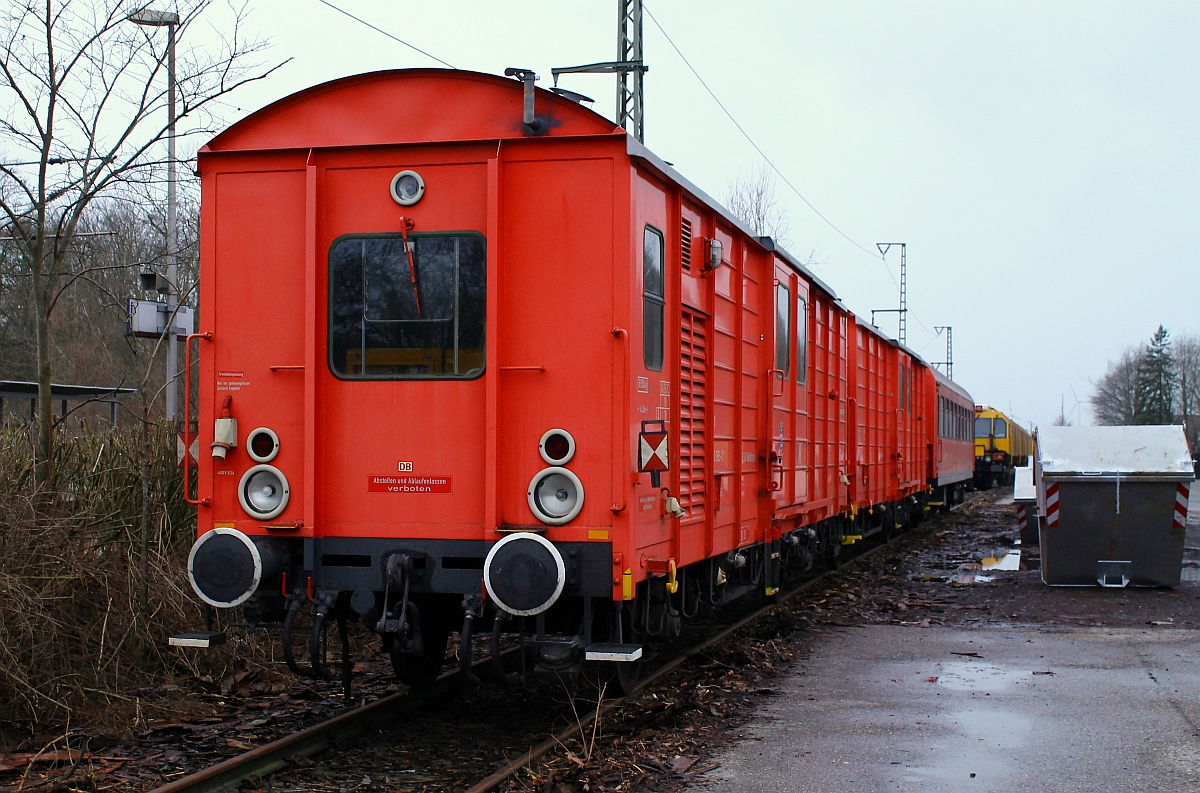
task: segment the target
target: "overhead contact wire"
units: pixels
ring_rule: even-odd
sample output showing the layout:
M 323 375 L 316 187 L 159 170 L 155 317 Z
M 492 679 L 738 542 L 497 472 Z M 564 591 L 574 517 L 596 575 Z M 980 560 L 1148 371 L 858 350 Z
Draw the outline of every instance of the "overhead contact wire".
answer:
M 643 10 L 701 85 L 740 133 L 788 188 L 792 190 L 808 208 L 833 230 L 852 245 L 873 258 L 880 260 L 891 280 L 898 290 L 899 283 L 883 255 L 864 246 L 843 231 L 806 198 L 778 167 L 774 163 L 723 103 L 678 47 L 648 7 L 643 2 Z M 909 314 L 928 332 L 933 333 L 910 309 Z
M 776 166 L 717 96 L 666 32 L 648 7 L 643 4 L 643 9 L 684 63 L 728 118 L 756 151 L 787 186 L 824 222 L 832 229 L 853 245 L 874 258 L 883 259 L 881 255 L 872 251 L 859 243 L 843 231 L 821 212 L 798 190 L 781 170 Z
M 326 0 L 317 0 L 323 4 L 389 38 L 451 69 L 456 69 L 453 65 L 442 59 L 358 17 Z

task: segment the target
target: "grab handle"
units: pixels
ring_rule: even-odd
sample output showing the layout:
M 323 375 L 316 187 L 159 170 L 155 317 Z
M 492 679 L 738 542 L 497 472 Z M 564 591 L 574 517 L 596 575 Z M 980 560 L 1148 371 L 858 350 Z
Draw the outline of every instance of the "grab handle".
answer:
M 183 439 L 184 443 L 183 468 L 184 484 L 184 500 L 189 504 L 208 507 L 213 501 L 208 497 L 201 498 L 199 491 L 199 480 L 197 484 L 197 498 L 193 499 L 188 496 L 190 465 L 190 450 L 192 439 L 190 431 L 191 407 L 191 343 L 192 339 L 212 340 L 214 334 L 208 332 L 189 334 L 185 340 L 185 387 Z
M 613 379 L 614 384 L 621 384 L 621 398 L 620 402 L 621 412 L 617 414 L 617 400 L 614 398 L 614 438 L 625 438 L 630 414 L 630 402 L 628 380 L 630 373 L 630 335 L 627 329 L 618 326 L 612 328 L 611 334 L 621 344 L 622 369 Z M 629 487 L 628 472 L 631 467 L 628 457 L 627 443 L 621 443 L 617 448 L 626 450 L 613 455 L 613 494 L 615 499 L 619 493 L 620 500 L 612 503 L 609 510 L 615 515 L 624 512 L 628 505 L 627 494 Z

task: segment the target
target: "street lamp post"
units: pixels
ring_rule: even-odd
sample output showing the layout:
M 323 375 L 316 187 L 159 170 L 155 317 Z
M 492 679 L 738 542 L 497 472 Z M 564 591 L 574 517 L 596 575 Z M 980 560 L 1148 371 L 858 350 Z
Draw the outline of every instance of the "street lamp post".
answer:
M 140 25 L 152 27 L 166 27 L 168 31 L 168 184 L 167 205 L 166 252 L 168 291 L 167 296 L 168 319 L 167 328 L 168 340 L 166 374 L 166 419 L 173 422 L 177 416 L 178 394 L 178 340 L 174 330 L 179 301 L 177 274 L 176 142 L 176 114 L 175 31 L 181 20 L 178 13 L 143 9 L 127 17 L 131 21 Z

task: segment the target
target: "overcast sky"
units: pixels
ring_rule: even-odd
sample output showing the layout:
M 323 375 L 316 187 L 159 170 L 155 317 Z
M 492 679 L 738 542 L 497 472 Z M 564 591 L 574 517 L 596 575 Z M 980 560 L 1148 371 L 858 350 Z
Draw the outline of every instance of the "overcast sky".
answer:
M 963 2 L 647 0 L 646 7 L 758 146 L 843 237 L 781 182 L 778 193 L 790 219 L 790 250 L 819 263 L 815 269 L 859 315 L 898 304 L 896 287 L 873 249 L 879 240 L 908 243 L 909 345 L 930 361 L 944 360 L 944 338 L 933 335 L 935 325 L 953 325 L 955 378 L 976 397 L 1027 422 L 1049 425 L 1064 404 L 1074 423 L 1087 423 L 1089 384 L 1126 345 L 1143 343 L 1161 322 L 1175 335 L 1200 332 L 1200 285 L 1194 260 L 1200 256 L 1200 100 L 1200 2 Z M 508 65 L 534 68 L 549 86 L 551 67 L 614 59 L 616 3 L 612 0 L 390 2 L 333 0 L 336 5 L 460 68 L 500 74 Z M 315 0 L 249 0 L 248 28 L 272 40 L 271 58 L 293 60 L 275 75 L 232 96 L 227 121 L 312 84 L 370 70 L 439 65 Z M 645 21 L 646 144 L 695 183 L 719 199 L 733 177 L 758 167 L 761 160 L 648 17 Z M 594 110 L 612 118 L 614 77 L 568 74 L 559 85 L 597 98 Z M 895 336 L 895 314 L 880 316 L 880 327 Z M 887 263 L 898 278 L 899 252 L 893 248 Z M 189 35 L 208 35 L 200 24 Z

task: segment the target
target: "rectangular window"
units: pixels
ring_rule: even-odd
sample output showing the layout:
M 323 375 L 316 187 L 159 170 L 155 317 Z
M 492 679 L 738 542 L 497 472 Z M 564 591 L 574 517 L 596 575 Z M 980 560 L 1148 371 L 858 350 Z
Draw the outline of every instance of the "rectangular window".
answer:
M 899 407 L 900 411 L 905 411 L 907 406 L 907 392 L 906 369 L 903 363 L 900 363 L 898 368 L 899 386 Z
M 790 309 L 791 305 L 790 291 L 786 285 L 780 284 L 776 286 L 775 348 L 775 368 L 780 372 L 783 379 L 787 379 L 790 369 Z
M 980 417 L 975 419 L 975 438 L 987 438 L 991 436 L 992 426 L 991 418 Z
M 484 371 L 486 324 L 486 267 L 485 238 L 473 233 L 409 235 L 408 248 L 400 235 L 339 237 L 330 248 L 329 365 L 335 376 L 351 379 L 467 379 L 479 377 Z
M 644 293 L 643 314 L 644 362 L 647 369 L 654 371 L 661 371 L 663 367 L 664 351 L 664 246 L 662 232 L 647 225 L 644 232 L 643 249 L 643 287 Z
M 803 385 L 806 381 L 807 359 L 807 304 L 803 297 L 798 297 L 797 306 L 796 334 L 797 338 L 797 383 Z

